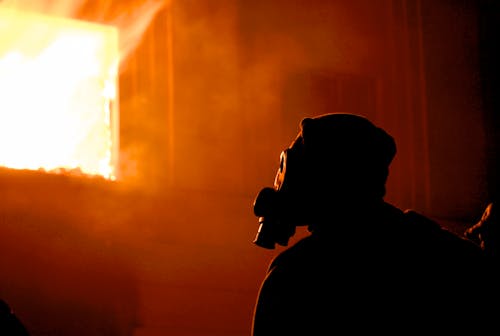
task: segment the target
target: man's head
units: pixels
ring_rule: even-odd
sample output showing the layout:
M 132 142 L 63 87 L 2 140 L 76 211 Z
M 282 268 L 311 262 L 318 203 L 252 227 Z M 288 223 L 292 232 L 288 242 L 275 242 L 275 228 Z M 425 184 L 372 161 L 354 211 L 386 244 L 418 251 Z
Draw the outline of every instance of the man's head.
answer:
M 280 166 L 276 175 L 273 191 L 266 187 L 257 197 L 254 204 L 254 213 L 262 219 L 268 218 L 290 232 L 294 231 L 295 226 L 308 225 L 324 219 L 328 215 L 344 211 L 348 212 L 360 204 L 368 204 L 382 201 L 386 191 L 385 187 L 390 164 L 396 153 L 396 145 L 394 139 L 382 129 L 376 126 L 366 118 L 359 115 L 344 113 L 332 113 L 303 119 L 300 125 L 300 132 L 290 146 L 282 152 Z
M 388 168 L 396 153 L 396 145 L 393 138 L 382 129 L 376 126 L 366 118 L 359 115 L 344 113 L 332 113 L 302 120 L 299 134 L 286 151 L 289 156 L 294 156 L 292 164 L 301 172 L 290 176 L 290 184 L 304 188 L 301 192 L 312 193 L 322 193 L 322 199 L 326 196 L 352 201 L 379 199 L 385 195 L 385 185 L 388 175 Z M 283 179 L 287 176 L 283 176 L 279 179 Z

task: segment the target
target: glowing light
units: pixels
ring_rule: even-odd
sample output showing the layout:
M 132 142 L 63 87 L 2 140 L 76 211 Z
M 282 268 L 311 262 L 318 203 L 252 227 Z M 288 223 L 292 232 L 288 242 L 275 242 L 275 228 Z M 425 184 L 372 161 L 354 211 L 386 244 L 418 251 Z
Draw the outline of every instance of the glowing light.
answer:
M 40 169 L 51 171 L 79 172 L 84 174 L 99 175 L 109 179 L 115 179 L 118 156 L 118 69 L 119 59 L 118 30 L 114 27 L 64 18 L 54 17 L 8 9 L 0 9 L 0 166 L 18 169 Z

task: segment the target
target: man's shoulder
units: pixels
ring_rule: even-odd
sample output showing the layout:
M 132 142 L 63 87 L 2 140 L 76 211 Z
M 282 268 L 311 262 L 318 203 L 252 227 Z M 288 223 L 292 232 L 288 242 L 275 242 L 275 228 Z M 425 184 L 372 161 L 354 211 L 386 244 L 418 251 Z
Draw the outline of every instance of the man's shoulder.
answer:
M 410 231 L 415 233 L 418 236 L 424 236 L 430 239 L 434 239 L 438 240 L 442 243 L 450 242 L 451 243 L 456 243 L 462 246 L 478 251 L 481 250 L 479 246 L 463 236 L 455 233 L 451 231 L 446 227 L 439 223 L 435 220 L 412 209 L 408 209 L 404 211 L 405 221 Z
M 405 215 L 408 228 L 408 234 L 413 236 L 412 240 L 417 248 L 417 255 L 421 257 L 427 256 L 432 262 L 443 267 L 456 267 L 464 270 L 470 268 L 470 270 L 476 269 L 480 269 L 488 265 L 489 261 L 480 246 L 467 238 L 452 231 L 446 227 L 434 220 L 413 210 L 406 210 Z

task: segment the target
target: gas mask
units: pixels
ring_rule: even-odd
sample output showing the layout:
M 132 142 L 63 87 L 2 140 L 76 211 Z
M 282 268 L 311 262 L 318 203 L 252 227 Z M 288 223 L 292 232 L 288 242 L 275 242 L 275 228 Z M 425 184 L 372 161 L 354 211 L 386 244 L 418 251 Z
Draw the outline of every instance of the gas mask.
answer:
M 276 244 L 287 246 L 289 240 L 295 233 L 296 227 L 308 225 L 308 229 L 312 232 L 324 224 L 324 219 L 330 217 L 332 213 L 348 216 L 353 207 L 360 202 L 370 203 L 382 201 L 385 191 L 385 184 L 388 174 L 388 167 L 396 152 L 396 144 L 391 136 L 362 116 L 346 113 L 331 113 L 312 118 L 304 118 L 301 122 L 301 130 L 292 144 L 281 153 L 280 164 L 273 186 L 264 188 L 258 193 L 253 205 L 254 214 L 259 218 L 259 230 L 253 242 L 258 246 L 269 249 L 274 249 Z
M 304 220 L 304 211 L 306 206 L 304 200 L 304 175 L 302 141 L 300 135 L 292 145 L 281 153 L 280 158 L 280 164 L 276 174 L 273 187 L 266 187 L 261 190 L 256 197 L 253 206 L 254 214 L 259 218 L 259 228 L 253 243 L 261 247 L 268 249 L 274 249 L 276 244 L 283 246 L 287 246 L 290 238 L 295 234 L 296 226 L 305 225 Z

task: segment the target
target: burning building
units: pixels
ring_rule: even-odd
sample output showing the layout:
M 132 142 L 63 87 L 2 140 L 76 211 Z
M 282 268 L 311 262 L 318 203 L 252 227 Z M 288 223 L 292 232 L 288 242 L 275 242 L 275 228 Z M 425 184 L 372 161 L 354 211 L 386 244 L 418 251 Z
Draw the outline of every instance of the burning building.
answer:
M 488 0 L 459 2 L 425 0 L 341 1 L 260 0 L 178 1 L 1 1 L 0 5 L 0 297 L 9 302 L 33 335 L 137 335 L 247 335 L 257 291 L 273 251 L 256 250 L 252 243 L 258 225 L 251 209 L 256 190 L 273 181 L 280 153 L 297 130 L 300 118 L 331 111 L 364 113 L 395 136 L 399 150 L 389 177 L 387 199 L 402 208 L 412 208 L 442 220 L 458 231 L 481 215 L 486 200 L 497 188 L 498 119 L 493 112 L 498 105 L 494 54 L 490 33 L 497 24 L 498 6 Z

